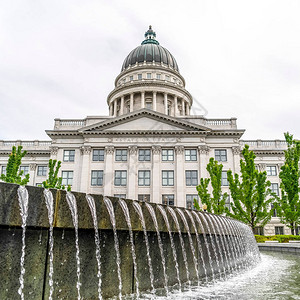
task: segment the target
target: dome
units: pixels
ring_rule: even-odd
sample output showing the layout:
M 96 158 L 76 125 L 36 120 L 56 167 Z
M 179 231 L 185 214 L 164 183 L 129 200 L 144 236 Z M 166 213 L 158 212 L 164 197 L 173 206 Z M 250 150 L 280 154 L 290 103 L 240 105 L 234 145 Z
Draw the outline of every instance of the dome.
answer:
M 172 54 L 165 48 L 159 45 L 159 43 L 156 39 L 156 34 L 152 29 L 150 25 L 148 30 L 145 34 L 145 39 L 140 45 L 130 52 L 128 56 L 126 57 L 122 66 L 122 72 L 130 66 L 134 65 L 137 63 L 141 63 L 145 62 L 152 63 L 152 62 L 161 63 L 179 72 L 179 69 L 176 61 Z

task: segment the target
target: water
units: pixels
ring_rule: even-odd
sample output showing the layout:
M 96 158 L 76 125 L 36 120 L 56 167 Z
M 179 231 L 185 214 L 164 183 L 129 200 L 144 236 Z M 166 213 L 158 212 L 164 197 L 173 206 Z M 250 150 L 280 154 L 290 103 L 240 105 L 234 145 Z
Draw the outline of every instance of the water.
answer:
M 53 290 L 54 292 L 53 281 L 53 272 L 54 274 L 53 265 L 53 226 L 54 206 L 53 195 L 49 189 L 44 189 L 44 196 L 48 212 L 49 228 L 49 278 L 49 300 L 52 300 Z
M 66 197 L 71 213 L 74 227 L 75 229 L 75 238 L 76 254 L 77 274 L 77 283 L 76 283 L 78 299 L 79 300 L 81 299 L 80 290 L 81 283 L 80 280 L 81 271 L 80 268 L 80 253 L 78 239 L 78 220 L 77 205 L 75 196 L 70 192 L 67 192 Z
M 119 202 L 122 209 L 128 226 L 130 239 L 131 249 L 132 256 L 134 269 L 134 274 L 136 286 L 136 292 L 137 300 L 139 297 L 139 281 L 137 275 L 137 267 L 136 258 L 134 241 L 131 223 L 130 215 L 128 207 L 124 199 L 119 199 Z
M 100 242 L 98 228 L 98 223 L 96 209 L 94 198 L 90 195 L 86 195 L 86 199 L 88 203 L 91 213 L 93 221 L 94 228 L 95 234 L 95 245 L 96 249 L 95 252 L 97 263 L 98 271 L 97 275 L 98 279 L 98 298 L 101 299 L 102 299 L 101 290 L 102 279 L 101 268 L 101 261 Z
M 176 290 L 171 291 L 168 298 L 159 296 L 155 299 L 167 299 L 171 300 L 175 299 L 186 300 L 269 300 L 300 300 L 300 256 L 295 254 L 288 254 L 276 252 L 262 252 L 261 257 L 261 262 L 254 268 L 244 270 L 237 275 L 229 275 L 227 281 L 218 280 L 214 283 L 206 284 L 199 287 L 197 286 L 192 287 L 191 291 L 179 292 Z M 143 294 L 141 299 L 149 299 L 148 294 Z M 125 299 L 133 299 L 129 297 Z
M 121 266 L 121 260 L 120 256 L 119 245 L 116 227 L 116 221 L 115 217 L 114 210 L 112 203 L 110 199 L 106 197 L 104 197 L 104 202 L 109 213 L 111 222 L 113 228 L 114 238 L 114 244 L 116 255 L 116 259 L 117 269 L 119 284 L 119 299 L 122 299 L 122 284 L 121 273 L 121 269 L 120 264 Z
M 23 186 L 19 186 L 18 191 L 18 197 L 20 210 L 20 214 L 22 219 L 22 251 L 20 263 L 20 268 L 21 270 L 19 280 L 20 286 L 18 290 L 18 292 L 22 300 L 24 300 L 23 287 L 24 289 L 24 279 L 25 269 L 24 265 L 25 259 L 25 251 L 26 245 L 25 241 L 26 231 L 26 224 L 28 213 L 28 193 L 27 189 Z

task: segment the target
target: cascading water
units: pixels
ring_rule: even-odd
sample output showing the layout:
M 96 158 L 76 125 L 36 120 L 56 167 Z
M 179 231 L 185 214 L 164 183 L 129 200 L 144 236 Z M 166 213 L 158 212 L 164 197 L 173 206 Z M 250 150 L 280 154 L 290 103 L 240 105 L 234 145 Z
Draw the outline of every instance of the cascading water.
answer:
M 181 283 L 179 271 L 179 266 L 178 266 L 176 250 L 172 235 L 169 223 L 166 212 L 162 206 L 159 205 L 157 206 L 163 217 L 169 234 L 170 240 L 175 266 L 177 277 L 178 282 L 179 286 L 179 290 L 181 290 Z
M 95 252 L 97 263 L 98 271 L 97 275 L 98 279 L 98 298 L 101 299 L 102 299 L 101 288 L 102 281 L 101 266 L 101 261 L 100 242 L 98 228 L 98 223 L 96 209 L 94 198 L 90 195 L 87 194 L 86 197 L 91 213 L 93 221 L 94 228 L 95 234 L 95 245 L 96 249 Z
M 155 212 L 153 208 L 149 203 L 145 203 L 146 206 L 151 216 L 156 230 L 158 242 L 159 247 L 160 251 L 162 265 L 163 269 L 164 277 L 164 287 L 166 291 L 167 296 L 168 294 L 168 278 L 166 272 L 166 267 L 164 254 L 163 250 L 163 246 L 160 233 L 158 226 L 157 220 Z
M 80 269 L 80 255 L 78 239 L 78 220 L 77 205 L 75 196 L 70 192 L 67 192 L 66 197 L 71 213 L 74 227 L 75 229 L 75 239 L 76 253 L 77 273 L 77 284 L 76 282 L 78 300 L 82 299 L 81 298 L 80 291 L 81 282 L 80 281 L 81 270 Z
M 137 300 L 139 297 L 139 281 L 137 275 L 137 268 L 136 257 L 135 248 L 132 230 L 131 221 L 128 207 L 124 199 L 119 199 L 119 202 L 122 209 L 128 226 L 130 239 L 132 256 L 134 269 L 134 274 L 136 286 L 136 294 Z
M 20 295 L 22 300 L 24 300 L 24 295 L 23 291 L 24 285 L 24 279 L 25 269 L 24 265 L 25 259 L 25 251 L 26 245 L 25 241 L 26 229 L 26 223 L 28 215 L 28 193 L 27 189 L 23 186 L 19 186 L 18 191 L 18 198 L 20 210 L 20 214 L 22 219 L 22 251 L 20 263 L 21 270 L 19 280 L 20 286 L 18 290 L 19 295 Z
M 178 208 L 176 208 L 176 210 L 179 214 L 184 224 L 186 231 L 187 231 L 189 240 L 190 246 L 192 253 L 195 268 L 196 276 L 198 281 L 198 285 L 200 284 L 199 279 L 198 264 L 196 256 L 196 254 L 192 239 L 188 223 L 187 222 L 186 218 L 182 210 Z
M 150 276 L 150 281 L 151 285 L 152 293 L 155 294 L 154 281 L 154 277 L 153 272 L 152 263 L 150 255 L 150 250 L 146 226 L 143 213 L 141 207 L 138 203 L 134 201 L 133 204 L 134 208 L 136 211 L 138 215 L 141 222 L 144 234 L 145 241 L 147 253 L 148 264 Z
M 116 221 L 115 217 L 114 210 L 112 203 L 110 199 L 106 197 L 104 197 L 104 202 L 108 211 L 110 218 L 111 223 L 113 228 L 114 238 L 114 244 L 116 255 L 116 259 L 117 269 L 119 284 L 119 299 L 122 299 L 122 287 L 121 268 L 120 269 L 121 262 L 120 253 L 119 249 L 119 245 L 116 227 Z
M 54 292 L 53 281 L 53 272 L 54 274 L 53 265 L 53 241 L 54 243 L 53 236 L 53 226 L 54 206 L 53 195 L 49 189 L 44 189 L 44 192 L 43 190 L 46 206 L 48 211 L 49 229 L 49 254 L 48 252 L 49 258 L 49 300 L 52 300 L 53 290 Z

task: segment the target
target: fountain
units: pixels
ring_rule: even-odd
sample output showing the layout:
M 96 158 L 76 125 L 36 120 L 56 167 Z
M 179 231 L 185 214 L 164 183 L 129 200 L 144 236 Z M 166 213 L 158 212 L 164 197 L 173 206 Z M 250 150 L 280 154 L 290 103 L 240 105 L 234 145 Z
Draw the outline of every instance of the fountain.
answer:
M 235 220 L 224 217 L 191 210 L 124 199 L 57 190 L 46 190 L 32 186 L 22 187 L 12 184 L 0 183 L 0 269 L 0 299 L 106 299 L 110 297 L 117 297 L 121 299 L 125 296 L 137 299 L 145 297 L 151 298 L 174 295 L 178 298 L 187 291 L 192 292 L 218 280 L 225 282 L 231 278 L 232 273 L 242 272 L 256 265 L 261 259 L 251 230 L 245 225 Z

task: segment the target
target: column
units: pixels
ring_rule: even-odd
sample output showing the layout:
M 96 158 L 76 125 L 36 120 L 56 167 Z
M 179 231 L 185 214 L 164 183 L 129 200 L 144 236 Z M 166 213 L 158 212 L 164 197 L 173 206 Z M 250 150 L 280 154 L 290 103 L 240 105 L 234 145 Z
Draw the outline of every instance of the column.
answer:
M 208 156 L 210 151 L 210 147 L 206 145 L 202 145 L 198 146 L 199 157 L 200 171 L 199 178 L 207 178 L 208 176 L 207 170 L 206 169 L 208 162 Z
M 109 106 L 109 115 L 112 116 L 113 114 L 113 106 L 112 101 Z
M 164 107 L 165 113 L 167 116 L 168 112 L 168 94 L 166 93 L 164 93 Z
M 178 106 L 177 97 L 175 94 L 174 99 L 174 106 L 175 104 L 174 113 L 175 117 L 178 116 Z
M 137 146 L 129 146 L 128 149 L 129 155 L 128 160 L 127 179 L 127 198 L 132 199 L 137 199 L 136 191 L 137 179 L 137 173 L 136 169 L 137 163 Z
M 160 195 L 161 185 L 161 176 L 160 172 L 161 152 L 161 147 L 159 146 L 152 146 L 152 175 L 151 173 L 152 179 L 152 192 L 150 201 L 154 203 L 162 203 L 161 194 Z
M 114 117 L 118 116 L 117 115 L 117 99 L 116 99 L 113 101 L 114 105 Z
M 123 115 L 124 113 L 124 94 L 121 98 L 120 111 L 120 115 Z
M 145 106 L 145 92 L 141 92 L 141 108 L 144 108 Z
M 183 158 L 184 148 L 183 146 L 177 146 L 175 147 L 176 157 L 176 172 L 175 177 L 176 175 L 175 184 L 176 184 L 175 189 L 175 205 L 177 206 L 186 207 L 185 194 L 184 195 L 185 185 L 184 162 Z
M 31 163 L 29 167 L 31 167 L 28 169 L 30 169 L 29 173 L 30 175 L 30 179 L 29 184 L 31 184 L 35 186 L 37 182 L 35 181 L 36 173 L 37 164 L 35 163 Z M 38 182 L 41 183 L 43 182 Z
M 186 102 L 187 104 L 186 111 L 187 115 L 190 115 L 190 107 L 188 102 Z
M 133 110 L 133 99 L 134 95 L 132 92 L 130 95 L 130 112 L 134 111 Z
M 80 148 L 81 156 L 81 172 L 80 179 L 78 183 L 78 184 L 80 191 L 87 193 L 89 192 L 90 184 L 89 185 L 90 179 L 90 159 L 91 147 L 89 146 L 83 146 Z
M 184 117 L 185 115 L 185 101 L 182 97 L 182 113 Z
M 153 110 L 156 111 L 157 110 L 156 106 L 157 102 L 156 104 L 157 99 L 156 101 L 157 92 L 155 91 L 153 91 L 153 105 L 152 103 L 153 107 Z
M 109 196 L 113 195 L 114 179 L 114 169 L 113 165 L 114 159 L 114 147 L 110 146 L 106 146 L 108 147 L 105 147 L 105 168 L 103 184 L 104 188 L 104 194 L 105 196 Z
M 233 148 L 232 146 L 233 160 L 234 169 L 233 171 L 234 173 L 238 173 L 240 170 L 240 154 L 241 150 L 239 146 L 234 146 Z

